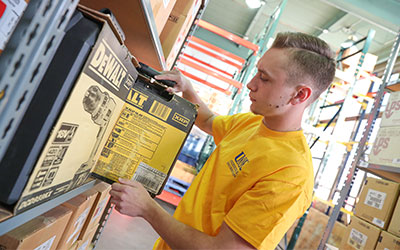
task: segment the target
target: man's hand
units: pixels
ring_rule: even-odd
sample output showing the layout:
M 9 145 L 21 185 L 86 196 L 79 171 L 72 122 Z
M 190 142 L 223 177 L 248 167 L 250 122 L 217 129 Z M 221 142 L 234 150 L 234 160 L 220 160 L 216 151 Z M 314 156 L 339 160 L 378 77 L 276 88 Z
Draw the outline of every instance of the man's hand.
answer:
M 164 72 L 160 75 L 156 75 L 154 79 L 161 80 L 171 80 L 176 82 L 176 86 L 167 88 L 168 93 L 169 92 L 173 92 L 174 93 L 181 92 L 184 94 L 194 91 L 194 90 L 189 79 L 184 76 L 179 70 L 175 69 L 171 71 L 168 71 Z
M 189 79 L 184 76 L 179 70 L 175 69 L 171 71 L 164 72 L 160 75 L 156 75 L 155 78 L 161 80 L 171 80 L 176 82 L 176 85 L 172 88 L 167 88 L 167 92 L 182 92 L 182 97 L 187 100 L 195 104 L 199 105 L 198 115 L 196 119 L 195 124 L 202 130 L 211 135 L 212 135 L 212 123 L 215 117 L 215 115 L 201 99 L 197 94 L 192 85 Z
M 111 196 L 111 203 L 115 204 L 116 210 L 122 214 L 131 216 L 136 217 L 136 216 L 145 217 L 146 213 L 153 204 L 154 200 L 150 196 L 146 189 L 139 183 L 135 181 L 128 180 L 119 178 L 119 183 L 114 183 L 110 192 Z

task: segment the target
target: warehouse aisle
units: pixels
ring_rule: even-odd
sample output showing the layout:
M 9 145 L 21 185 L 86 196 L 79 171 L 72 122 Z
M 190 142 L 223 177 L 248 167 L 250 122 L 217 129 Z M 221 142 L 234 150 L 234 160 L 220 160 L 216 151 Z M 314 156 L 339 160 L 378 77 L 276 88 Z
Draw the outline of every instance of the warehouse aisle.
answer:
M 159 236 L 145 220 L 141 218 L 134 218 L 123 215 L 114 210 L 111 215 L 97 244 L 95 249 L 100 250 L 105 250 L 116 249 L 120 250 L 125 249 L 152 249 L 154 243 Z M 174 206 L 162 201 L 158 200 L 156 201 L 171 214 L 174 212 L 175 208 Z

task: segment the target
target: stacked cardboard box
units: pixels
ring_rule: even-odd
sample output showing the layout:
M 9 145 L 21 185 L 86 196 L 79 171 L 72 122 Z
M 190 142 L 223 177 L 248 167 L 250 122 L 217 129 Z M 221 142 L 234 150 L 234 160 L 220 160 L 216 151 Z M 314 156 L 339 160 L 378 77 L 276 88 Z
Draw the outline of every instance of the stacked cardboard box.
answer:
M 382 120 L 378 134 L 376 138 L 371 152 L 369 156 L 369 162 L 374 164 L 381 165 L 391 166 L 396 167 L 400 167 L 400 156 L 399 152 L 400 142 L 400 92 L 394 92 L 390 94 L 389 101 L 384 112 L 382 116 Z
M 329 219 L 327 215 L 311 207 L 306 218 L 295 246 L 295 249 L 317 249 L 322 237 L 324 231 Z M 328 244 L 333 245 L 331 246 L 339 247 L 346 231 L 346 226 L 339 222 L 335 222 L 335 224 L 331 234 L 328 240 Z M 297 220 L 289 230 L 288 229 L 287 236 L 289 241 L 298 222 Z
M 355 216 L 353 216 L 342 241 L 340 249 L 350 250 L 359 249 L 375 249 L 375 247 L 379 238 L 381 230 L 373 225 Z
M 153 14 L 154 19 L 158 33 L 160 35 L 162 31 L 175 4 L 177 0 L 151 0 L 150 2 Z
M 171 69 L 183 43 L 198 12 L 202 3 L 202 0 L 177 0 L 173 9 L 160 35 L 160 39 L 163 49 L 163 51 L 166 62 L 167 69 Z
M 17 228 L 0 237 L 0 249 L 8 249 L 12 250 L 19 249 L 44 249 L 55 250 L 60 240 L 72 214 L 71 210 L 65 207 L 59 206 L 37 217 Z
M 356 216 L 365 220 L 381 228 L 382 229 L 386 230 L 388 226 L 398 197 L 399 191 L 399 184 L 394 182 L 368 177 L 362 190 L 360 195 L 359 200 L 355 207 L 355 214 Z
M 398 200 L 395 207 L 388 229 L 389 232 L 392 233 L 397 236 L 400 237 L 400 199 L 398 199 Z
M 363 187 L 358 201 L 355 207 L 354 216 L 352 216 L 350 225 L 348 227 L 340 249 L 398 249 L 399 245 L 397 245 L 397 248 L 393 248 L 399 242 L 395 235 L 389 234 L 386 230 L 400 233 L 400 223 L 396 224 L 398 217 L 395 206 L 399 195 L 399 184 L 394 182 L 368 177 Z
M 81 232 L 83 226 L 92 208 L 94 202 L 97 197 L 97 193 L 93 193 L 90 195 L 82 194 L 77 196 L 66 202 L 60 205 L 67 208 L 73 212 L 71 217 L 60 241 L 57 247 L 59 249 L 70 249 L 78 239 Z

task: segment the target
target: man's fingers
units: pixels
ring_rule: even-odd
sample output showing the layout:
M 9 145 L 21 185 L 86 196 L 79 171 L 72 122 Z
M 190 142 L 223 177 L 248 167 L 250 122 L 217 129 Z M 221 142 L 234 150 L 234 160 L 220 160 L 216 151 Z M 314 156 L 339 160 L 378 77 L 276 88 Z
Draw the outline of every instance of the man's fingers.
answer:
M 137 186 L 136 185 L 135 183 L 136 183 L 135 181 L 127 179 L 119 178 L 118 180 L 121 184 L 126 185 L 133 187 Z

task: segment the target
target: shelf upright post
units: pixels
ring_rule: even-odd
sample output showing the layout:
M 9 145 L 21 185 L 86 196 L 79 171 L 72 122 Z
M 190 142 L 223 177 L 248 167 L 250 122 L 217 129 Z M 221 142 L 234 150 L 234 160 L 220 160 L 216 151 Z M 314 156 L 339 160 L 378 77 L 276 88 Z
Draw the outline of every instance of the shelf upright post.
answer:
M 384 94 L 385 87 L 389 81 L 395 62 L 399 52 L 400 44 L 400 31 L 399 31 L 390 54 L 389 59 L 384 72 L 381 86 L 376 96 L 373 108 L 368 118 L 367 124 L 364 130 L 362 138 L 359 144 L 357 149 L 356 154 L 353 160 L 352 165 L 348 173 L 344 186 L 341 191 L 339 199 L 333 210 L 326 227 L 319 245 L 318 250 L 322 250 L 325 249 L 325 246 L 332 231 L 334 224 L 337 219 L 341 207 L 342 207 L 346 197 L 350 190 L 350 188 L 357 165 L 364 153 L 366 144 L 370 137 L 374 124 L 379 112 Z
M 281 14 L 286 6 L 287 0 L 282 0 L 281 4 L 277 7 L 273 14 L 265 25 L 264 28 L 264 32 L 257 44 L 259 46 L 259 50 L 257 54 L 253 53 L 248 60 L 242 72 L 238 77 L 244 85 L 241 91 L 234 96 L 234 100 L 231 108 L 228 114 L 233 114 L 237 113 L 241 111 L 241 104 L 243 100 L 248 94 L 247 88 L 245 86 L 253 75 L 253 70 L 258 60 L 258 57 L 261 57 L 267 49 L 267 44 L 270 39 L 275 31 L 280 18 Z
M 366 40 L 363 47 L 361 53 L 360 59 L 354 74 L 354 82 L 350 86 L 347 92 L 343 102 L 342 107 L 338 115 L 335 127 L 342 127 L 345 123 L 345 119 L 348 115 L 347 114 L 349 110 L 349 106 L 351 105 L 354 87 L 358 80 L 358 76 L 364 61 L 365 56 L 368 50 L 373 38 L 375 34 L 375 30 L 371 29 L 368 33 L 367 37 L 361 40 Z M 331 152 L 333 152 L 337 142 L 333 140 L 330 140 L 327 147 L 322 160 L 315 175 L 315 183 L 314 187 L 317 187 L 319 184 L 319 180 L 327 165 Z M 334 129 L 332 134 L 332 138 L 338 138 L 338 130 Z

